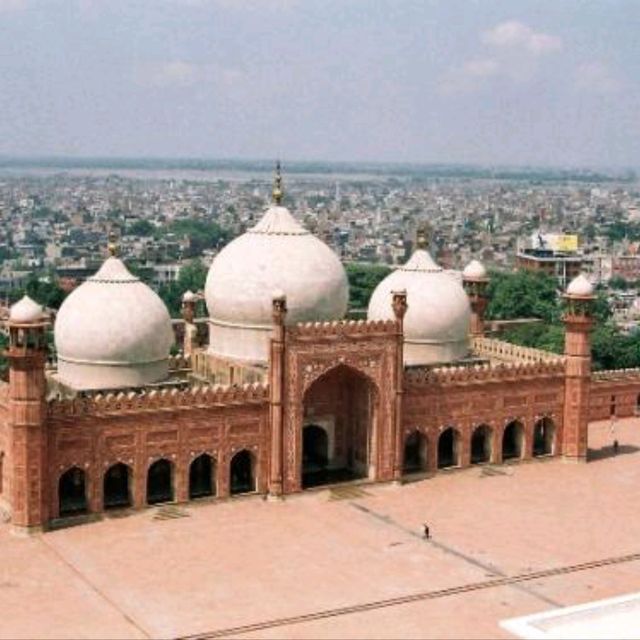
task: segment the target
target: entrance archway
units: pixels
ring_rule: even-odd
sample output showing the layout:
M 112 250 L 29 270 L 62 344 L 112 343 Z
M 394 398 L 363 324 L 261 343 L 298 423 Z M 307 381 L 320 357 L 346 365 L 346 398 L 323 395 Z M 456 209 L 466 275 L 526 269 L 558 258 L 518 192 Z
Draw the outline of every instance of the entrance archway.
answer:
M 303 430 L 303 447 L 302 478 L 303 488 L 324 484 L 328 481 L 329 443 L 328 435 L 325 429 L 316 425 L 306 425 Z
M 406 437 L 404 448 L 403 467 L 403 474 L 409 474 L 425 472 L 428 470 L 427 445 L 427 439 L 425 435 L 416 429 Z
M 438 468 L 446 468 L 459 466 L 459 435 L 456 429 L 452 427 L 448 427 L 441 434 L 438 440 Z
M 331 444 L 327 440 L 327 432 L 316 424 L 302 430 L 302 458 L 301 462 L 302 486 L 307 487 L 347 481 L 360 478 L 375 478 L 375 462 L 372 454 L 378 398 L 378 394 L 374 383 L 362 373 L 345 365 L 339 365 L 319 377 L 305 393 L 303 403 L 305 417 L 322 416 L 331 426 Z
M 156 504 L 166 502 L 170 502 L 174 500 L 173 484 L 173 464 L 168 459 L 159 459 L 149 467 L 147 477 L 147 504 Z
M 103 505 L 104 509 L 131 507 L 130 484 L 130 470 L 128 466 L 123 463 L 118 463 L 111 466 L 106 472 L 104 476 L 103 489 Z
M 492 429 L 487 425 L 478 425 L 473 432 L 471 440 L 471 464 L 479 464 L 491 462 L 492 450 Z
M 552 419 L 547 417 L 544 417 L 536 422 L 534 426 L 533 441 L 533 455 L 537 456 L 552 455 L 554 450 L 555 430 L 555 425 Z
M 241 450 L 233 456 L 230 466 L 230 494 L 238 494 L 254 492 L 256 488 L 254 468 L 254 460 L 252 454 L 247 450 Z
M 72 467 L 60 476 L 58 487 L 59 505 L 59 513 L 60 517 L 66 517 L 86 513 L 88 509 L 86 493 L 86 488 L 85 473 L 80 467 Z
M 189 470 L 189 499 L 195 499 L 215 495 L 214 469 L 215 465 L 212 456 L 204 453 L 192 460 Z
M 502 460 L 517 459 L 522 457 L 524 449 L 524 430 L 522 424 L 518 421 L 512 421 L 504 429 L 502 441 Z

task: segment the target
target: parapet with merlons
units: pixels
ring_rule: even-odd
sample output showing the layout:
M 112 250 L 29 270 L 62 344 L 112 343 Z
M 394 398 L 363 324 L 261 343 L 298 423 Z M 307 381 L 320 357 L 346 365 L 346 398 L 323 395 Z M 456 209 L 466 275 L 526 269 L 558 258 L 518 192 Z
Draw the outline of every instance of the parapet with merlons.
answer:
M 471 345 L 474 354 L 488 359 L 492 362 L 564 362 L 563 356 L 543 350 L 513 344 L 505 341 L 479 336 L 472 338 Z
M 389 320 L 368 321 L 362 320 L 348 320 L 346 321 L 318 322 L 299 323 L 286 328 L 287 336 L 292 339 L 303 341 L 310 340 L 336 339 L 343 338 L 355 339 L 376 336 L 397 336 L 397 325 L 395 321 Z
M 268 402 L 268 386 L 261 384 L 250 384 L 239 386 L 234 385 L 226 386 L 193 386 L 186 389 L 171 389 L 135 391 L 103 394 L 98 392 L 85 394 L 71 399 L 53 399 L 48 401 L 48 416 L 55 417 L 124 414 L 200 408 L 222 408 L 232 406 L 262 404 Z
M 405 371 L 405 384 L 407 388 L 433 385 L 444 386 L 484 384 L 494 382 L 517 381 L 545 378 L 558 378 L 565 375 L 565 366 L 562 358 L 554 361 L 504 363 L 496 365 L 485 364 L 431 368 L 409 369 Z
M 611 382 L 617 381 L 624 382 L 636 382 L 640 383 L 640 368 L 625 368 L 627 369 L 604 370 L 592 372 L 592 383 Z
M 182 353 L 177 353 L 179 354 L 169 356 L 168 365 L 169 371 L 175 372 L 176 371 L 180 371 L 191 370 L 192 366 L 190 357 L 186 356 Z

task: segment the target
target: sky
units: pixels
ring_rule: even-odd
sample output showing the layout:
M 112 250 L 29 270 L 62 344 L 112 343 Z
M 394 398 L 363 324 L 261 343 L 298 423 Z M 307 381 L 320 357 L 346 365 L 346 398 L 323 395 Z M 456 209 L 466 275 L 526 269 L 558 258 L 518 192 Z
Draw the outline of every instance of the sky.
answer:
M 594 167 L 640 167 L 640 0 L 441 0 L 0 0 L 0 155 L 227 158 L 507 165 Z

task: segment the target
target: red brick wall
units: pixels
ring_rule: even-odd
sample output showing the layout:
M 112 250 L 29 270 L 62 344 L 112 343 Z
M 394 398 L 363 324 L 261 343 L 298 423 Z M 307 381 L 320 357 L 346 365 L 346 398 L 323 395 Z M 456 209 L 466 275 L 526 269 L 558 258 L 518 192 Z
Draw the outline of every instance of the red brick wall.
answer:
M 606 419 L 615 414 L 618 417 L 628 417 L 638 415 L 638 400 L 640 396 L 640 377 L 636 380 L 620 380 L 594 381 L 591 386 L 590 409 L 589 417 L 591 421 Z
M 216 460 L 216 487 L 218 496 L 226 496 L 229 492 L 229 466 L 234 453 L 246 448 L 255 456 L 256 465 L 257 491 L 263 492 L 267 485 L 267 404 L 212 408 L 187 408 L 120 415 L 56 417 L 49 422 L 50 482 L 53 488 L 50 505 L 52 517 L 58 516 L 58 480 L 69 467 L 77 466 L 85 470 L 89 510 L 96 513 L 102 510 L 104 472 L 114 463 L 123 462 L 132 469 L 131 483 L 134 507 L 143 507 L 146 503 L 146 481 L 148 468 L 156 459 L 165 458 L 173 462 L 175 498 L 180 502 L 188 499 L 189 465 L 194 458 L 206 451 Z
M 563 408 L 564 400 L 564 377 L 557 377 L 529 381 L 525 379 L 511 382 L 494 382 L 446 387 L 429 386 L 406 389 L 404 397 L 403 426 L 405 439 L 412 431 L 419 430 L 427 437 L 429 467 L 432 471 L 437 466 L 436 455 L 439 435 L 446 428 L 452 425 L 458 432 L 460 437 L 461 467 L 470 464 L 471 437 L 475 428 L 484 423 L 492 428 L 493 462 L 501 462 L 502 432 L 508 423 L 516 419 L 523 425 L 525 435 L 524 458 L 532 457 L 534 424 L 544 415 L 552 419 L 556 429 L 554 454 L 561 454 Z

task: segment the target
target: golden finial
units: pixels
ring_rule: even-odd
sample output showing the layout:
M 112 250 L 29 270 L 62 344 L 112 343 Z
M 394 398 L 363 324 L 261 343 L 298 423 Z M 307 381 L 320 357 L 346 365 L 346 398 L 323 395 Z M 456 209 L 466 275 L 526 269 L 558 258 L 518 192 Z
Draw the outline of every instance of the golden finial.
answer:
M 272 193 L 273 200 L 276 205 L 280 205 L 282 201 L 283 195 L 282 184 L 281 167 L 279 159 L 276 164 L 276 171 Z
M 418 227 L 416 237 L 416 245 L 417 249 L 426 250 L 428 249 L 431 238 L 431 231 L 430 226 L 426 223 L 424 223 Z
M 117 255 L 118 250 L 117 239 L 117 235 L 113 230 L 109 232 L 108 239 L 109 240 L 108 244 L 108 248 L 109 254 L 113 257 Z

